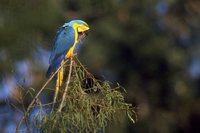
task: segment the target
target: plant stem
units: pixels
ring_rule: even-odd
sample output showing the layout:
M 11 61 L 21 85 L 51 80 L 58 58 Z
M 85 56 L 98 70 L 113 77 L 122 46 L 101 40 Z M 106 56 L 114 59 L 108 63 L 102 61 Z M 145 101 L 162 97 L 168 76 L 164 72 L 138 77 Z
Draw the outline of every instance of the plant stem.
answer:
M 68 89 L 71 77 L 72 70 L 73 62 L 73 58 L 71 57 L 70 61 L 70 65 L 68 77 L 66 85 L 64 92 L 62 96 L 62 100 L 58 110 L 58 112 L 62 112 L 61 111 L 63 107 L 64 100 L 65 100 Z
M 18 133 L 19 133 L 19 130 L 21 126 L 23 121 L 25 120 L 26 116 L 29 112 L 35 103 L 37 99 L 40 94 L 44 89 L 47 85 L 53 78 L 57 73 L 68 61 L 67 59 L 56 71 L 56 73 L 55 71 L 52 75 L 46 82 L 39 91 L 29 105 L 27 109 L 24 113 L 19 123 L 18 124 L 15 132 Z

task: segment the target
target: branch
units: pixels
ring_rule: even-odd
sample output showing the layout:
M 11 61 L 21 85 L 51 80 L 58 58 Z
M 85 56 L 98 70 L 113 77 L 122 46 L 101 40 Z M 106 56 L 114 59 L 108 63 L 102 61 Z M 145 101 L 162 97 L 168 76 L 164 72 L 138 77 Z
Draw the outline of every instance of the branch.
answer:
M 42 87 L 38 93 L 36 95 L 32 101 L 29 105 L 27 109 L 24 113 L 22 117 L 22 118 L 17 126 L 16 131 L 16 133 L 18 133 L 20 128 L 22 124 L 22 123 L 26 117 L 26 116 L 33 106 L 41 92 L 42 92 L 47 85 L 53 78 L 57 73 L 68 61 L 69 60 L 65 60 L 63 64 L 56 70 L 57 71 L 52 74 L 52 75 L 46 82 Z
M 83 65 L 77 57 L 76 56 L 76 61 L 78 61 L 78 63 L 87 74 L 93 78 L 95 77 L 84 67 L 86 66 L 83 66 Z
M 61 111 L 63 107 L 63 104 L 67 93 L 70 81 L 71 77 L 72 69 L 73 62 L 73 58 L 71 56 L 70 65 L 69 72 L 67 81 L 65 89 L 63 94 L 61 103 L 59 107 L 58 112 L 62 112 Z

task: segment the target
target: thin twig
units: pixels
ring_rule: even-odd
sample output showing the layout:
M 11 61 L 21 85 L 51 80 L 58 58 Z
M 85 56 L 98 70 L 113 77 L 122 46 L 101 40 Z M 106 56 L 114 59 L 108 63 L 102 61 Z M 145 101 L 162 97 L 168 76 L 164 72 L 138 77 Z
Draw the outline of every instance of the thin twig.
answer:
M 28 133 L 31 133 L 30 127 L 28 121 L 28 120 L 25 116 L 25 122 L 27 129 Z M 25 112 L 25 108 L 24 104 L 23 100 L 24 101 L 23 97 L 21 97 L 22 101 L 22 104 L 23 112 Z
M 77 60 L 79 64 L 88 75 L 94 78 L 94 77 L 83 65 L 77 57 L 76 56 L 76 60 Z
M 35 102 L 40 94 L 44 89 L 47 85 L 53 78 L 57 73 L 68 61 L 69 60 L 65 60 L 63 64 L 56 70 L 57 71 L 52 74 L 52 75 L 46 82 L 39 91 L 36 95 L 32 101 L 29 105 L 27 109 L 24 113 L 18 125 L 17 124 L 16 133 L 18 133 L 20 128 L 22 124 L 22 123 L 26 117 L 26 116 L 30 110 L 33 106 Z
M 67 93 L 70 81 L 71 77 L 72 69 L 73 63 L 73 59 L 71 56 L 70 65 L 69 72 L 67 81 L 66 86 L 64 92 L 62 96 L 62 100 L 58 110 L 58 112 L 61 112 L 62 108 L 63 108 L 63 104 Z
M 60 73 L 59 72 L 56 80 L 55 92 L 52 105 L 51 112 L 51 114 L 54 110 L 54 108 L 56 101 L 59 91 L 60 87 L 61 87 L 60 84 L 60 75 L 59 77 Z M 64 71 L 64 68 L 63 68 L 59 71 Z M 59 80 L 59 83 L 57 83 L 57 80 Z M 63 64 L 63 62 L 60 63 Z M 63 79 L 62 78 L 62 80 L 63 80 Z M 58 88 L 57 89 L 57 87 L 58 87 Z

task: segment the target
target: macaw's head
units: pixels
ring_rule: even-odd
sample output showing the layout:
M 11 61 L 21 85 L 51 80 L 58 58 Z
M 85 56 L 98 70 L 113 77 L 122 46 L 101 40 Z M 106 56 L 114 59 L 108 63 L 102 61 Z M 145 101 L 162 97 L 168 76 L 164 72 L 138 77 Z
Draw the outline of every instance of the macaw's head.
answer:
M 73 20 L 69 22 L 64 24 L 63 27 L 68 26 L 73 27 L 79 34 L 86 33 L 89 29 L 89 27 L 87 23 L 81 20 Z

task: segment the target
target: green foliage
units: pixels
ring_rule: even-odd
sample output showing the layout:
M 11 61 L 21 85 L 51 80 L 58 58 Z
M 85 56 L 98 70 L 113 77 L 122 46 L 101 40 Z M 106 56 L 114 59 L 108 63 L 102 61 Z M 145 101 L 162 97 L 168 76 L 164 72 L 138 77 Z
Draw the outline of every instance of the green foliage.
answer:
M 64 102 L 64 106 L 61 112 L 57 111 L 57 109 L 51 113 L 43 117 L 41 121 L 39 121 L 39 116 L 37 116 L 36 121 L 37 121 L 37 125 L 41 130 L 41 131 L 45 133 L 54 132 L 64 133 L 69 132 L 96 132 L 100 130 L 105 129 L 108 124 L 112 122 L 117 120 L 119 121 L 121 117 L 125 116 L 127 114 L 131 121 L 135 122 L 136 115 L 131 104 L 127 104 L 124 100 L 124 98 L 120 90 L 122 89 L 119 85 L 116 87 L 112 87 L 108 81 L 104 81 L 98 80 L 83 67 L 80 63 L 73 63 L 73 67 L 68 92 L 67 90 L 67 95 Z M 60 101 L 55 104 L 60 105 Z M 63 94 L 63 91 L 60 92 Z

